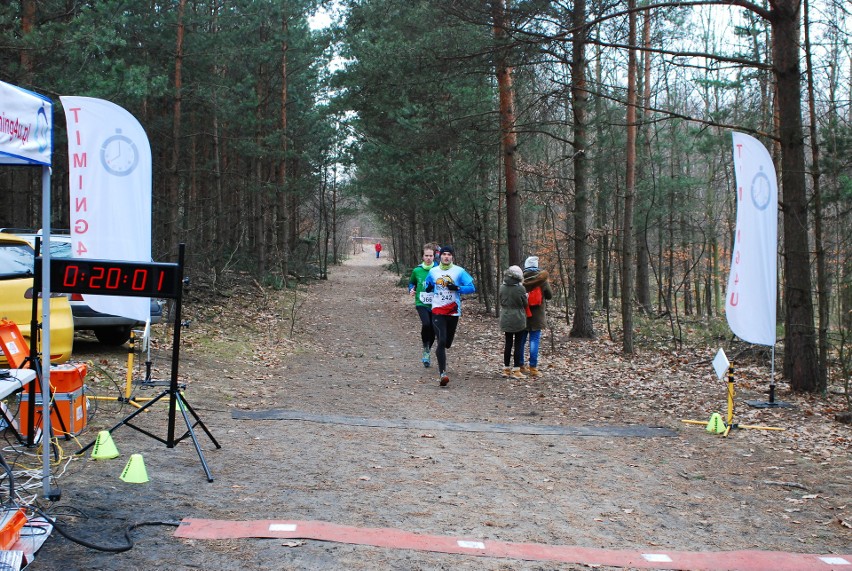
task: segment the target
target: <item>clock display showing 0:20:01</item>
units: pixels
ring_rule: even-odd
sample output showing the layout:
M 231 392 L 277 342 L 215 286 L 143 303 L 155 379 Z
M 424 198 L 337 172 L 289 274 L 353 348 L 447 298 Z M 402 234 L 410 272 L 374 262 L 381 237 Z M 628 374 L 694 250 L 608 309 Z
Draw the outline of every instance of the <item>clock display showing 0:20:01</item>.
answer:
M 52 260 L 51 289 L 55 291 L 62 291 L 74 293 L 95 293 L 109 295 L 151 296 L 169 297 L 176 296 L 177 266 L 172 264 L 138 263 L 60 259 Z
M 139 268 L 132 270 L 132 274 L 117 267 L 91 266 L 89 275 L 81 274 L 79 266 L 69 265 L 65 270 L 63 285 L 69 287 L 74 287 L 81 281 L 86 281 L 87 277 L 88 287 L 92 289 L 100 289 L 115 290 L 120 289 L 124 286 L 129 286 L 132 291 L 147 291 L 150 270 L 146 268 Z M 160 272 L 156 290 L 162 290 L 165 273 Z

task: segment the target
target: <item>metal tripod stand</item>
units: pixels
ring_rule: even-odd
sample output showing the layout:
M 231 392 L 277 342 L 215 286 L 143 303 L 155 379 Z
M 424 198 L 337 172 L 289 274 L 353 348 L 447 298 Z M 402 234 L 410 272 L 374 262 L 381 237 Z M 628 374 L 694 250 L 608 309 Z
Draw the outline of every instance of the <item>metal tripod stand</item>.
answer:
M 175 309 L 171 377 L 167 388 L 158 395 L 134 411 L 107 431 L 111 433 L 123 425 L 128 426 L 164 444 L 169 448 L 173 448 L 177 443 L 187 438 L 191 438 L 206 475 L 208 482 L 212 482 L 213 478 L 196 435 L 194 428 L 200 427 L 218 450 L 221 446 L 186 399 L 181 391 L 184 387 L 178 383 L 179 350 L 180 344 L 182 295 L 184 282 L 183 274 L 185 245 L 181 244 L 179 248 L 179 260 L 177 266 L 177 282 L 174 294 L 168 296 L 175 299 Z M 138 415 L 156 403 L 165 398 L 169 398 L 167 438 L 163 438 L 130 422 Z M 181 436 L 176 437 L 175 423 L 178 409 L 180 411 L 186 426 L 186 430 Z M 81 454 L 94 445 L 94 440 L 76 454 Z

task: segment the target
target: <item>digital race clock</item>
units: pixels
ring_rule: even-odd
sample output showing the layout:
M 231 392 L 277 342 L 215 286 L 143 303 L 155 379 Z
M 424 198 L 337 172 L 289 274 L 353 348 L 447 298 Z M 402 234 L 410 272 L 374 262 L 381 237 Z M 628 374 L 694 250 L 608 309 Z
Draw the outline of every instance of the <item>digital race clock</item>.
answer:
M 179 264 L 166 263 L 145 263 L 89 259 L 51 258 L 50 289 L 56 292 L 124 296 L 174 298 L 178 297 L 180 290 Z M 39 276 L 42 260 L 39 256 L 36 261 L 36 271 Z

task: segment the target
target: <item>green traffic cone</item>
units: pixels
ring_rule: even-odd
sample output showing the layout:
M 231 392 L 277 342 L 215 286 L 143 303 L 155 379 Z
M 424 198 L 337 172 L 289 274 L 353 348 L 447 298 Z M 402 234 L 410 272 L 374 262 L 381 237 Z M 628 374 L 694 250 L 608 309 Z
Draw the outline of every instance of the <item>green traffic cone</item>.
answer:
M 720 434 L 724 433 L 726 429 L 724 421 L 719 413 L 713 413 L 710 418 L 706 426 L 706 430 L 711 433 Z
M 119 453 L 109 431 L 104 430 L 99 432 L 91 453 L 91 459 L 110 459 L 118 457 Z
M 128 483 L 145 483 L 149 481 L 143 458 L 141 454 L 132 454 L 121 475 L 120 474 L 120 479 Z

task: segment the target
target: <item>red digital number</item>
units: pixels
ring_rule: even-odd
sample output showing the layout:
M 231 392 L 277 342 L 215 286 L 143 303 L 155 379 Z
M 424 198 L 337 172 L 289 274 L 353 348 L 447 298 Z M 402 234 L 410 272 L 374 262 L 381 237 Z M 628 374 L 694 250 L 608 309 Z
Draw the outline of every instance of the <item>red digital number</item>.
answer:
M 76 286 L 79 274 L 79 267 L 76 265 L 68 265 L 66 268 L 63 280 L 63 285 L 67 287 L 72 287 Z
M 103 280 L 106 272 L 104 267 L 100 266 L 91 266 L 91 273 L 89 283 L 89 287 L 93 289 L 98 289 L 102 287 L 101 281 Z
M 144 291 L 147 281 L 148 275 L 148 271 L 145 269 L 138 269 L 134 271 L 134 272 L 131 284 L 131 289 L 135 291 Z
M 164 279 L 165 277 L 165 271 L 161 271 L 157 286 L 157 292 L 162 291 Z
M 107 289 L 118 289 L 120 285 L 121 272 L 121 268 L 109 268 L 107 272 L 105 285 Z

